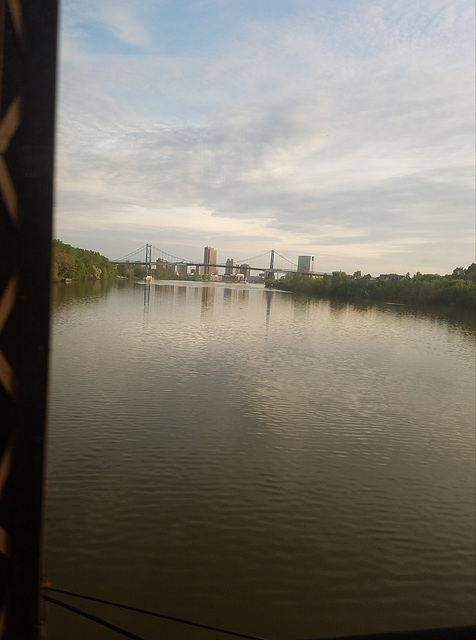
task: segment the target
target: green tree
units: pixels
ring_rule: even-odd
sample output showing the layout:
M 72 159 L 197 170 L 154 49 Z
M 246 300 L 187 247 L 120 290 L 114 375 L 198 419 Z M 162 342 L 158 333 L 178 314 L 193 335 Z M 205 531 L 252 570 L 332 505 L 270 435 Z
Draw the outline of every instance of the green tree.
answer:
M 131 264 L 119 264 L 117 267 L 117 271 L 119 276 L 130 279 L 134 277 L 134 272 Z
M 351 300 L 360 298 L 371 300 L 420 305 L 441 305 L 447 307 L 467 309 L 474 309 L 476 304 L 476 266 L 473 262 L 467 269 L 460 267 L 456 268 L 451 275 L 443 277 L 436 274 L 422 274 L 418 272 L 411 278 L 408 273 L 405 278 L 374 279 L 368 274 L 362 277 L 357 277 L 358 271 L 352 277 L 338 270 L 321 278 L 313 278 L 299 273 L 289 274 L 270 284 L 276 288 L 284 290 L 306 293 L 319 297 L 340 298 Z
M 453 270 L 452 274 L 452 278 L 455 279 L 465 279 L 466 271 L 463 267 L 457 267 Z
M 133 270 L 134 278 L 140 279 L 145 278 L 146 273 L 145 271 L 145 267 L 141 265 L 133 265 Z
M 154 279 L 159 280 L 169 280 L 176 279 L 175 275 L 172 271 L 163 269 L 156 269 L 152 270 L 152 275 Z
M 72 271 L 74 264 L 74 258 L 59 247 L 55 246 L 53 247 L 52 264 L 52 280 L 59 280 L 65 278 L 72 278 Z
M 97 252 L 73 247 L 56 239 L 52 243 L 52 278 L 56 280 L 64 278 L 83 279 L 102 279 L 113 277 L 117 274 L 116 268 L 108 259 Z
M 467 279 L 471 280 L 474 283 L 476 283 L 476 263 L 473 263 L 467 268 L 466 273 Z

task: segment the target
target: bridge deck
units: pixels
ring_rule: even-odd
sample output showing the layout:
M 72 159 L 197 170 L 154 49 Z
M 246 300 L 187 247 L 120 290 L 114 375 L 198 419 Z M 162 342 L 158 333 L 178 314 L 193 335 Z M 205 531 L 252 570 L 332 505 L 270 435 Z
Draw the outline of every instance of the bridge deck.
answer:
M 181 263 L 190 266 L 198 267 L 219 268 L 225 269 L 230 268 L 235 269 L 237 273 L 240 273 L 240 266 L 231 267 L 225 264 L 212 264 L 196 262 Z M 291 270 L 276 268 L 271 269 L 268 267 L 257 267 L 247 266 L 246 269 L 252 271 L 288 273 L 298 273 L 298 270 Z M 154 266 L 155 262 L 148 263 L 144 261 L 117 261 L 111 260 L 110 262 L 115 265 L 125 264 L 135 266 L 147 266 L 149 265 Z M 323 277 L 326 273 L 316 272 L 299 272 L 303 275 L 312 276 Z

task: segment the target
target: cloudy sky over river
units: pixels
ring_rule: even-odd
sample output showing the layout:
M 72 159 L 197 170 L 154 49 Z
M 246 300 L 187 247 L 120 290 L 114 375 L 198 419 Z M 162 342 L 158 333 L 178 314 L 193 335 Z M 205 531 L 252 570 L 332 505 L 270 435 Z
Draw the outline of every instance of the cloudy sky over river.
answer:
M 249 257 L 273 248 L 294 261 L 298 254 L 314 254 L 318 271 L 407 272 L 449 272 L 474 261 L 474 4 L 472 0 L 155 0 L 66 0 L 62 3 L 57 158 L 56 236 L 74 245 L 97 250 L 111 258 L 122 256 L 148 242 L 170 253 L 196 260 L 207 243 L 218 249 L 218 259 Z

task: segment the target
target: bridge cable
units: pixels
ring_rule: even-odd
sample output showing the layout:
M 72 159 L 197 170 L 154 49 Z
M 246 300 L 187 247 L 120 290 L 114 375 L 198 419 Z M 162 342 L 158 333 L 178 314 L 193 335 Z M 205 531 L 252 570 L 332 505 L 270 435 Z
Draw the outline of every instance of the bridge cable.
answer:
M 288 262 L 295 267 L 297 266 L 297 265 L 277 252 L 276 250 L 275 253 L 277 255 L 284 260 Z
M 185 262 L 190 264 L 194 264 L 194 263 L 187 259 L 181 258 L 172 254 L 168 254 L 168 253 L 155 246 L 151 245 L 152 249 L 153 249 L 160 254 L 166 255 L 167 256 L 174 259 L 172 260 L 174 261 Z
M 244 264 L 242 263 L 250 262 L 257 259 L 270 254 L 270 252 L 269 250 L 259 255 L 253 257 L 240 260 L 237 262 Z
M 90 596 L 56 588 L 45 586 L 44 590 L 71 596 L 90 601 L 108 605 L 114 607 L 179 623 L 210 630 L 250 640 L 268 640 L 265 638 L 233 631 L 222 628 L 193 621 L 148 610 Z M 42 597 L 46 600 L 65 608 L 91 619 L 97 618 L 80 610 L 43 593 Z M 144 640 L 144 639 L 119 628 L 114 629 L 125 636 L 136 640 Z M 98 618 L 96 622 L 113 629 L 114 626 Z
M 160 254 L 167 256 L 167 261 L 172 262 L 180 262 L 187 263 L 192 265 L 197 263 L 197 261 L 193 261 L 189 259 L 182 258 L 168 253 L 153 245 L 150 245 L 151 249 Z M 143 246 L 117 259 L 111 260 L 112 263 L 119 262 L 127 262 L 129 258 L 144 251 L 146 245 Z M 251 262 L 262 257 L 269 255 L 270 251 L 269 250 L 253 257 L 240 260 L 238 262 L 242 264 Z M 282 256 L 279 256 L 294 266 L 296 265 Z M 279 254 L 275 251 L 276 255 L 281 255 Z
M 144 245 L 138 249 L 135 250 L 116 260 L 112 260 L 111 262 L 122 262 L 134 255 L 139 253 L 145 249 L 145 245 Z

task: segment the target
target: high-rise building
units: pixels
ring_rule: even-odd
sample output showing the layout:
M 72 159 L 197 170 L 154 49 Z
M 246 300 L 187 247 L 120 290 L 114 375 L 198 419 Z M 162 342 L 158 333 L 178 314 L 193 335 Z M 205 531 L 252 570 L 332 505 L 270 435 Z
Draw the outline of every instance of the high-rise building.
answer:
M 239 266 L 239 271 L 242 275 L 243 274 L 245 280 L 247 280 L 250 276 L 251 271 L 250 269 L 250 265 L 245 263 Z
M 297 269 L 299 272 L 312 273 L 314 269 L 314 256 L 298 256 L 298 260 Z
M 225 275 L 236 275 L 237 271 L 238 263 L 233 259 L 231 258 L 226 261 Z
M 217 259 L 217 253 L 215 249 L 211 247 L 207 246 L 204 249 L 204 263 L 205 265 L 204 270 L 204 274 L 216 275 L 217 271 L 216 267 L 211 267 L 206 265 L 216 265 Z
M 159 270 L 166 270 L 173 271 L 173 264 L 166 260 L 161 258 L 158 258 L 156 262 L 156 269 Z
M 195 271 L 195 270 L 194 266 L 184 262 L 180 262 L 182 263 L 176 263 L 175 266 L 175 273 L 182 276 L 192 275 Z

